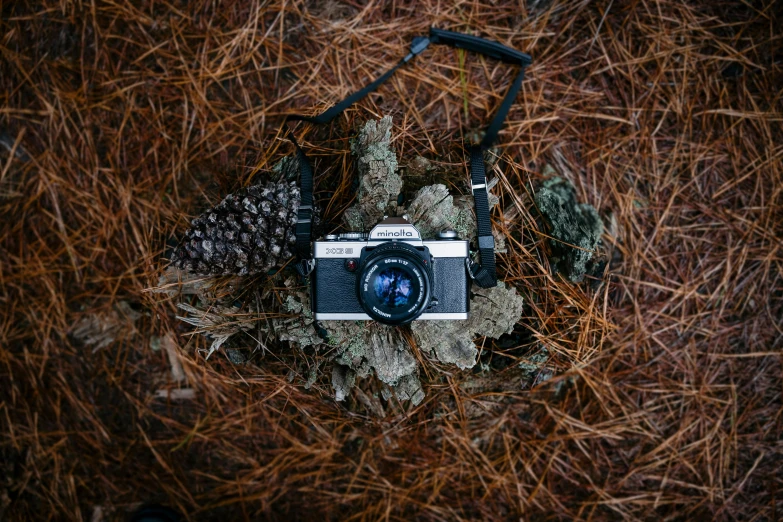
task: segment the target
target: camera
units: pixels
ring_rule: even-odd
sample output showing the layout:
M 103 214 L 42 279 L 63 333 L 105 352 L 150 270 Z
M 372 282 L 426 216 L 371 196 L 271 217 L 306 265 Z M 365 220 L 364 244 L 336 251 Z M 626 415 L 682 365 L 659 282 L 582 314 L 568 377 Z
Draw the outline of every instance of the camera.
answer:
M 468 318 L 470 278 L 467 266 L 469 255 L 469 242 L 459 238 L 456 232 L 449 230 L 441 231 L 434 240 L 423 240 L 417 228 L 403 218 L 386 218 L 367 233 L 354 232 L 325 236 L 324 241 L 315 241 L 311 277 L 314 320 L 372 320 L 391 325 L 407 324 L 414 320 L 459 320 Z

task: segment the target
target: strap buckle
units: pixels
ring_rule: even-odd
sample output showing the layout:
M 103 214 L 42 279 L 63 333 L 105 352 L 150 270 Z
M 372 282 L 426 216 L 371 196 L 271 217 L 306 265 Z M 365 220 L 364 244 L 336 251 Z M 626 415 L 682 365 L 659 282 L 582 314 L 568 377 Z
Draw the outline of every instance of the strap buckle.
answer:
M 428 47 L 431 42 L 430 38 L 425 36 L 418 36 L 413 39 L 410 46 L 410 50 L 408 54 L 402 59 L 403 63 L 407 63 L 409 61 L 415 56 L 421 53 Z

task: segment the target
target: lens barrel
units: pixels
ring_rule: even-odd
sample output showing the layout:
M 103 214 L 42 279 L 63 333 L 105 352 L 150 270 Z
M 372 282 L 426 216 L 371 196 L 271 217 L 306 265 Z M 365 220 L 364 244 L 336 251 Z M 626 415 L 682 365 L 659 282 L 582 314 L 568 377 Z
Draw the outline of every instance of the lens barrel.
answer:
M 431 297 L 431 284 L 432 272 L 428 262 L 420 251 L 406 243 L 392 241 L 374 248 L 368 255 L 358 270 L 357 291 L 359 302 L 369 316 L 378 322 L 391 325 L 401 325 L 409 323 L 421 315 L 430 303 Z

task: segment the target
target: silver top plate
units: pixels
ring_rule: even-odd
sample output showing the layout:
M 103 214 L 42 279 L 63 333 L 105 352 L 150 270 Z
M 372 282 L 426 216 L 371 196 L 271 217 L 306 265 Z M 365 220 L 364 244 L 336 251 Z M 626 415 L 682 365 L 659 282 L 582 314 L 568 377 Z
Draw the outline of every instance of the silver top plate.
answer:
M 314 258 L 358 258 L 361 254 L 361 250 L 367 246 L 377 246 L 386 241 L 316 241 L 314 244 Z M 435 258 L 464 258 L 468 257 L 469 251 L 469 242 L 463 240 L 429 241 L 420 242 L 415 241 L 403 241 L 416 246 L 425 246 L 429 248 L 431 255 Z

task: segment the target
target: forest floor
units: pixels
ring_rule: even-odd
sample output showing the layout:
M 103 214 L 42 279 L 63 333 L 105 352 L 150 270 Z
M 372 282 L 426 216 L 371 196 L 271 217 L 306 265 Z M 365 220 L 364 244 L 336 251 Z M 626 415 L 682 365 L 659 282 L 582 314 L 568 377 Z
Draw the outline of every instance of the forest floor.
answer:
M 783 508 L 783 3 L 766 1 L 414 1 L 403 2 L 150 0 L 133 2 L 0 1 L 0 520 L 123 520 L 143 502 L 173 505 L 191 520 L 495 520 L 584 519 L 779 520 Z M 525 298 L 526 312 L 513 337 L 477 340 L 483 363 L 465 372 L 430 361 L 421 377 L 426 396 L 419 405 L 379 397 L 371 379 L 343 402 L 335 402 L 329 374 L 317 375 L 310 387 L 301 374 L 310 358 L 289 344 L 267 345 L 245 364 L 220 353 L 204 358 L 209 342 L 177 318 L 176 300 L 151 292 L 166 266 L 165 253 L 198 214 L 240 187 L 271 178 L 273 164 L 293 150 L 279 130 L 285 114 L 323 110 L 369 81 L 405 54 L 410 40 L 432 26 L 485 36 L 530 54 L 534 61 L 500 138 L 493 226 L 507 237 L 507 252 L 499 255 L 499 275 Z M 462 144 L 486 126 L 516 72 L 513 67 L 439 45 L 416 58 L 380 89 L 323 130 L 298 130 L 317 160 L 316 194 L 325 222 L 337 224 L 354 197 L 350 141 L 362 121 L 392 115 L 394 146 L 411 186 L 446 181 L 454 195 L 470 192 Z M 552 172 L 568 180 L 604 220 L 604 264 L 582 283 L 571 283 L 551 270 L 546 230 L 537 218 L 531 194 Z M 523 384 L 517 377 L 536 347 L 545 347 L 555 372 Z M 465 173 L 460 179 L 437 179 L 440 169 Z M 415 170 L 415 157 L 427 158 L 436 168 Z

